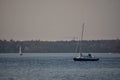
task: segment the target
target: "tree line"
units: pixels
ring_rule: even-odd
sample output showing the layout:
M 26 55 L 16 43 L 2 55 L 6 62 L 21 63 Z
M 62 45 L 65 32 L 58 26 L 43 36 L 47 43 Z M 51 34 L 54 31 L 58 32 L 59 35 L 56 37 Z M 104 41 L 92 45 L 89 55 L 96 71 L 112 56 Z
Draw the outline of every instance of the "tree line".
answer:
M 19 41 L 9 40 L 11 41 L 4 40 L 0 40 L 0 53 L 18 53 L 19 51 L 19 47 L 21 46 L 23 54 L 24 53 L 77 53 L 81 51 L 81 52 L 88 53 L 90 52 L 95 53 L 120 53 L 120 40 L 118 39 L 114 40 L 87 40 L 79 41 L 75 40 L 67 41 L 42 41 L 38 40 L 24 41 Z

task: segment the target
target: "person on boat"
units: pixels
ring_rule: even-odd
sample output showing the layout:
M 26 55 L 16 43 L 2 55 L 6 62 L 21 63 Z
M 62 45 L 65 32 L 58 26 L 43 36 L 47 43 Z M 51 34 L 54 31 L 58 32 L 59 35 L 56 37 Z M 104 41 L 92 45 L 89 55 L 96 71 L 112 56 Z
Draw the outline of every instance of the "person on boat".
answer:
M 82 58 L 83 56 L 81 52 L 80 55 L 75 58 Z
M 91 58 L 92 58 L 92 56 L 89 52 L 88 57 Z

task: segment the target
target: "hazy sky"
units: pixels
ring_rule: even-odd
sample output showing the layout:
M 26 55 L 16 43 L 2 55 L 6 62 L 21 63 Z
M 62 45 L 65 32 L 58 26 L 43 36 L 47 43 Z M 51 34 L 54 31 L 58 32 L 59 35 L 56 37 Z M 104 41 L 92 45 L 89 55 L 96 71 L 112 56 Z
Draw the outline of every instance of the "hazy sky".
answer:
M 85 28 L 84 39 L 90 40 L 99 39 L 115 39 L 119 38 L 120 40 L 120 0 L 0 0 L 0 39 L 4 39 L 11 40 L 9 39 L 20 40 L 70 40 L 74 38 L 72 37 L 81 37 L 81 28 L 84 21 L 85 24 Z

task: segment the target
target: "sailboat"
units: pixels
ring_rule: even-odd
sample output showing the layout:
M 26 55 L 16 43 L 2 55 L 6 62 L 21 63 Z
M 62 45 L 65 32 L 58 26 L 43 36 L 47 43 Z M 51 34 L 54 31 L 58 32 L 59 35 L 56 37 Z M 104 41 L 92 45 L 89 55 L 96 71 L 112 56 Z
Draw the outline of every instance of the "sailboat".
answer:
M 23 54 L 21 50 L 21 47 L 19 47 L 19 53 L 21 57 Z
M 92 57 L 91 53 L 90 55 L 89 53 L 88 56 L 83 56 L 82 51 L 82 47 L 80 47 L 81 52 L 80 53 L 78 57 L 74 57 L 73 60 L 76 61 L 98 61 L 100 59 L 98 58 Z M 81 41 L 82 43 L 84 32 L 84 22 L 82 28 L 82 30 Z

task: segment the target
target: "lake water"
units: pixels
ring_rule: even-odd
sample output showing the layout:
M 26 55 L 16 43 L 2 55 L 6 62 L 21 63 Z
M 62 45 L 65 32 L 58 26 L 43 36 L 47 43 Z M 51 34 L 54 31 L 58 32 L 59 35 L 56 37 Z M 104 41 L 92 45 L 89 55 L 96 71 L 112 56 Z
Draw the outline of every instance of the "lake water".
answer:
M 116 54 L 100 53 L 95 53 L 91 55 L 93 55 L 100 58 L 100 60 L 98 61 L 88 62 L 90 61 L 74 61 L 71 59 L 77 55 L 77 53 L 27 53 L 22 56 L 18 55 L 20 54 L 13 53 L 9 53 L 11 54 L 0 54 L 0 80 L 120 80 L 120 54 Z

